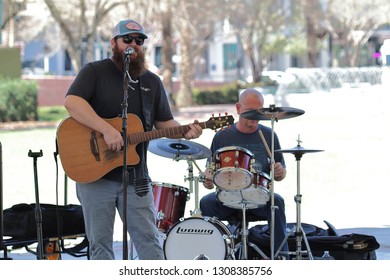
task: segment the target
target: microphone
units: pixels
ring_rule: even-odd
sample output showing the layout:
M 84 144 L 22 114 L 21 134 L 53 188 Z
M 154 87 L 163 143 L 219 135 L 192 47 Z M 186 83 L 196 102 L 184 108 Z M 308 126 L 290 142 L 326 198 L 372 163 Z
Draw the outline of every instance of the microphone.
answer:
M 146 195 L 149 191 L 150 180 L 147 178 L 143 178 L 141 179 L 135 179 L 134 182 L 134 186 L 135 192 L 138 196 L 142 197 Z
M 123 55 L 127 56 L 125 55 L 130 55 L 134 53 L 135 52 L 134 48 L 130 47 L 128 47 L 123 53 Z

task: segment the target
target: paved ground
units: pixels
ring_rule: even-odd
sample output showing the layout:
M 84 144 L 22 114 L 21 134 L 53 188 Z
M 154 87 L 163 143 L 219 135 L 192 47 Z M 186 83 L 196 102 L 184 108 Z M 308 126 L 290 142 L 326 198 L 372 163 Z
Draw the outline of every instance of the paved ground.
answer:
M 335 226 L 339 234 L 360 233 L 374 236 L 381 246 L 376 253 L 379 260 L 390 260 L 390 229 L 387 179 L 386 175 L 390 173 L 390 166 L 383 163 L 387 155 L 386 148 L 390 140 L 390 134 L 386 128 L 390 120 L 390 114 L 386 106 L 390 100 L 387 93 L 375 87 L 365 91 L 354 91 L 343 93 L 323 93 L 308 95 L 290 95 L 276 106 L 289 106 L 305 110 L 305 114 L 296 118 L 278 121 L 274 126 L 282 143 L 282 148 L 295 148 L 298 135 L 303 142 L 301 146 L 311 149 L 324 149 L 323 153 L 304 155 L 301 162 L 302 222 L 325 228 L 324 219 Z M 25 131 L 16 138 L 11 133 L 1 135 L 3 144 L 4 170 L 5 208 L 20 202 L 32 201 L 34 196 L 32 188 L 32 160 L 26 157 L 26 162 L 15 160 L 17 153 L 27 153 L 28 149 L 38 150 L 44 148 L 45 157 L 39 160 L 39 165 L 42 201 L 54 203 L 54 167 L 49 147 L 53 147 L 53 129 Z M 189 162 L 183 161 L 176 162 L 171 159 L 150 153 L 148 160 L 152 179 L 156 182 L 190 188 L 188 177 Z M 275 190 L 285 198 L 288 222 L 296 222 L 296 205 L 293 198 L 296 193 L 297 171 L 295 159 L 292 155 L 286 153 L 285 157 L 288 168 L 288 175 L 286 179 L 275 186 Z M 184 124 L 195 118 L 205 121 L 213 115 L 228 113 L 236 117 L 234 105 L 202 106 L 184 109 L 176 113 L 176 118 Z M 190 211 L 197 208 L 195 189 L 198 190 L 198 198 L 209 192 L 202 187 L 198 187 L 195 179 L 190 199 L 186 204 L 185 218 L 190 216 Z M 121 223 L 117 220 L 114 245 L 118 259 L 121 259 Z M 194 141 L 208 148 L 214 132 L 207 129 L 200 138 Z M 12 251 L 10 255 L 16 259 L 32 259 L 33 255 L 18 251 Z M 77 203 L 72 180 L 69 184 L 68 203 Z M 42 143 L 25 143 L 34 133 L 42 133 Z M 194 176 L 198 175 L 198 167 L 203 170 L 205 163 L 204 159 L 195 161 Z M 272 96 L 266 96 L 266 105 L 275 103 Z

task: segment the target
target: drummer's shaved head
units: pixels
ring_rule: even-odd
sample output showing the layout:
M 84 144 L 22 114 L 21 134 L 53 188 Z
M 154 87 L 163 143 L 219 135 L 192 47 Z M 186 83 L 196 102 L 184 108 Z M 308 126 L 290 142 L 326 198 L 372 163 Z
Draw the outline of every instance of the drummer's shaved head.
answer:
M 249 97 L 255 96 L 259 98 L 261 101 L 263 105 L 264 103 L 264 99 L 262 95 L 258 90 L 251 88 L 245 90 L 240 94 L 239 98 L 239 102 L 241 103 L 245 102 L 245 100 Z
M 241 116 L 241 113 L 246 112 L 252 110 L 258 110 L 264 107 L 264 99 L 261 93 L 257 90 L 253 88 L 249 88 L 240 93 L 239 100 L 236 104 L 236 109 L 238 116 L 239 114 L 239 119 L 235 127 L 241 132 L 246 133 L 251 133 L 255 132 L 258 128 L 258 120 L 253 120 L 247 119 Z

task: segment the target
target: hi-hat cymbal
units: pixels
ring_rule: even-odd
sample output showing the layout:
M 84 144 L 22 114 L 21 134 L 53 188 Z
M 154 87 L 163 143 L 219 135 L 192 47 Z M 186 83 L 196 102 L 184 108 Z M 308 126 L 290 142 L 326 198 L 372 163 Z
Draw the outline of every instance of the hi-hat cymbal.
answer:
M 247 111 L 242 113 L 241 116 L 247 119 L 254 120 L 268 120 L 275 119 L 275 120 L 291 118 L 299 116 L 305 113 L 306 112 L 300 109 L 289 107 L 279 107 L 271 106 L 268 108 L 264 108 L 252 110 Z
M 189 159 L 187 158 L 196 159 L 202 159 L 206 158 L 211 157 L 211 151 L 203 145 L 193 142 L 185 140 L 175 139 L 157 139 L 149 142 L 149 146 L 148 150 L 153 153 L 158 155 L 176 160 Z
M 302 155 L 306 153 L 310 153 L 321 152 L 325 150 L 306 149 L 301 146 L 296 146 L 296 147 L 289 149 L 285 149 L 275 150 L 275 152 L 282 153 L 290 153 L 296 155 Z

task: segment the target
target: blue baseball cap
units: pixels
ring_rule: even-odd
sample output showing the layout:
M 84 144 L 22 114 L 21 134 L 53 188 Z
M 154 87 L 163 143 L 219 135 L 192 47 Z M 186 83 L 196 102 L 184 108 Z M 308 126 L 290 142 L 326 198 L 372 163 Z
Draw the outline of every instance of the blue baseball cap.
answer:
M 144 31 L 144 27 L 139 23 L 133 20 L 122 20 L 114 27 L 113 32 L 113 38 L 117 37 L 118 36 L 122 36 L 135 33 L 138 34 L 145 39 L 149 38 L 148 37 L 145 33 Z

